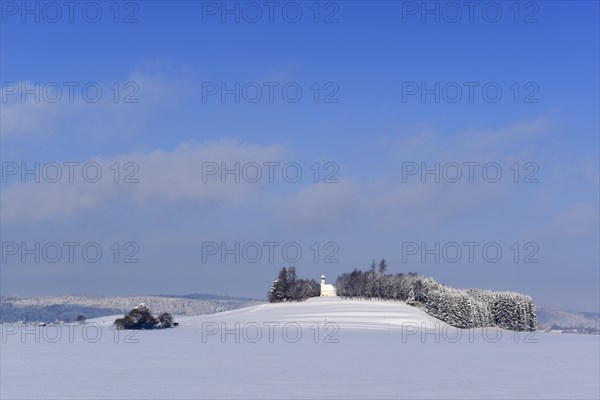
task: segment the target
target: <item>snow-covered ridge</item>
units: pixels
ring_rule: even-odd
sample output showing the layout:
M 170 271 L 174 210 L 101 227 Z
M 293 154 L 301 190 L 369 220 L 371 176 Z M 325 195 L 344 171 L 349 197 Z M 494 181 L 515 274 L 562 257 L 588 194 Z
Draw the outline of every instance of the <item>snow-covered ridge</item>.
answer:
M 214 313 L 260 304 L 260 301 L 212 296 L 207 296 L 211 300 L 205 300 L 193 297 L 203 297 L 199 295 L 191 295 L 183 297 L 159 296 L 46 296 L 24 297 L 14 296 L 0 297 L 0 307 L 1 311 L 0 322 L 11 322 L 24 320 L 29 321 L 53 321 L 57 320 L 72 321 L 80 314 L 88 318 L 98 317 L 128 312 L 136 305 L 143 302 L 155 313 L 167 312 L 178 315 L 196 315 Z
M 598 315 L 586 314 L 578 312 L 572 312 L 557 310 L 552 308 L 538 307 L 537 313 L 539 328 L 544 330 L 553 329 L 577 328 L 583 330 L 600 331 L 600 319 Z

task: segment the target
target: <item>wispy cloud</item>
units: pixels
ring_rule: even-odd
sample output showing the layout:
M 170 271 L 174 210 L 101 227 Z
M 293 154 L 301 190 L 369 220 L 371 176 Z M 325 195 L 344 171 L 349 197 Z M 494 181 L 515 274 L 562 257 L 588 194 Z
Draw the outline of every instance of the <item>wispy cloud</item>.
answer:
M 181 103 L 189 93 L 191 71 L 185 67 L 165 72 L 163 67 L 152 64 L 144 64 L 136 68 L 121 80 L 100 82 L 75 82 L 76 86 L 71 87 L 62 83 L 21 81 L 17 82 L 4 82 L 0 94 L 2 101 L 2 121 L 0 133 L 3 137 L 22 137 L 45 138 L 56 135 L 83 134 L 90 136 L 99 135 L 103 137 L 136 131 L 148 124 L 152 116 L 164 109 Z M 32 93 L 22 98 L 20 89 L 22 85 L 29 90 L 36 88 L 38 99 Z M 83 94 L 83 87 L 87 84 L 92 84 L 88 97 Z M 18 91 L 14 94 L 9 94 L 7 85 Z M 95 101 L 96 92 L 95 87 L 100 88 L 100 97 Z
M 97 157 L 80 163 L 96 162 L 103 171 L 103 178 L 97 182 L 91 183 L 79 177 L 71 183 L 65 178 L 56 183 L 49 183 L 42 179 L 40 182 L 12 183 L 2 191 L 3 221 L 7 223 L 35 222 L 48 219 L 62 219 L 92 211 L 112 202 L 125 201 L 141 208 L 159 203 L 176 206 L 182 202 L 191 202 L 204 207 L 229 206 L 243 203 L 259 190 L 260 184 L 245 183 L 238 184 L 230 178 L 225 184 L 212 177 L 203 181 L 202 166 L 203 162 L 224 162 L 231 166 L 236 162 L 244 163 L 251 162 L 263 163 L 280 159 L 286 153 L 282 146 L 261 146 L 246 144 L 233 140 L 225 140 L 201 145 L 195 144 L 183 144 L 171 151 L 155 151 L 147 153 L 131 153 L 112 158 Z M 120 176 L 115 184 L 114 163 L 118 163 Z M 127 176 L 138 183 L 123 183 Z

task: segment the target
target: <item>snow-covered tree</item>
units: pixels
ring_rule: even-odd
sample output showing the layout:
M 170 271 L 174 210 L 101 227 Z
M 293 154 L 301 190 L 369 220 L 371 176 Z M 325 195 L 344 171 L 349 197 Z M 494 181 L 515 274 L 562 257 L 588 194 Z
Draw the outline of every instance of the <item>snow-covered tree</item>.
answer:
M 270 302 L 278 302 L 285 301 L 286 297 L 287 287 L 287 271 L 284 266 L 280 271 L 277 279 L 273 283 L 270 290 L 269 299 Z
M 465 328 L 496 326 L 506 329 L 519 330 L 535 330 L 537 326 L 534 301 L 528 296 L 511 292 L 494 292 L 477 289 L 457 289 L 447 287 L 430 278 L 420 276 L 414 273 L 390 275 L 386 273 L 388 267 L 382 259 L 377 270 L 374 260 L 367 272 L 357 269 L 350 273 L 345 273 L 339 276 L 336 281 L 336 288 L 339 296 L 350 298 L 366 298 L 389 299 L 405 301 L 411 305 L 423 305 L 426 312 L 456 327 Z
M 315 297 L 320 295 L 320 285 L 313 279 L 309 280 L 305 279 L 298 279 L 295 267 L 292 266 L 288 268 L 283 267 L 280 271 L 277 278 L 273 283 L 269 291 L 268 296 L 269 302 L 296 301 L 301 301 L 311 297 Z
M 285 289 L 285 298 L 290 301 L 292 300 L 296 300 L 297 298 L 298 286 L 296 270 L 294 266 L 290 266 L 287 270 L 287 283 Z
M 173 319 L 171 315 L 167 313 L 163 313 L 157 318 L 152 316 L 149 309 L 144 305 L 140 305 L 131 310 L 127 315 L 114 321 L 114 325 L 118 330 L 127 329 L 135 330 L 144 329 L 158 329 L 171 327 L 173 323 Z

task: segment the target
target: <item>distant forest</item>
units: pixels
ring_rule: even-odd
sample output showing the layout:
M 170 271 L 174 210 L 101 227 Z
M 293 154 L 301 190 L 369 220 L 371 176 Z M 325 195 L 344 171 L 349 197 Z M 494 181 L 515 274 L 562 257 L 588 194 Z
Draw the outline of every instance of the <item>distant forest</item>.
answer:
M 167 312 L 176 315 L 196 315 L 220 312 L 260 304 L 260 301 L 233 297 L 199 294 L 192 294 L 182 296 L 170 295 L 136 296 L 48 296 L 35 297 L 0 296 L 0 323 L 23 321 L 31 322 L 35 321 L 52 322 L 58 321 L 67 322 L 73 322 L 81 315 L 88 319 L 126 313 L 134 306 L 143 302 L 160 313 Z

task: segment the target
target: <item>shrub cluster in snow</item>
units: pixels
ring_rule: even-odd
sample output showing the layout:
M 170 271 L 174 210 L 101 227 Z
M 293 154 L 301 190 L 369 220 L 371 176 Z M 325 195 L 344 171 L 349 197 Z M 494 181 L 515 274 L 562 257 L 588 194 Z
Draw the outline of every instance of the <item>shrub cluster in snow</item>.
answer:
M 431 278 L 420 276 L 415 273 L 403 274 L 386 274 L 387 267 L 384 259 L 380 261 L 378 269 L 373 261 L 370 271 L 355 270 L 350 273 L 345 273 L 338 277 L 335 285 L 338 296 L 350 298 L 401 300 L 424 309 L 429 314 L 436 317 L 449 324 L 460 328 L 495 327 L 519 331 L 534 331 L 537 327 L 535 306 L 531 297 L 513 292 L 495 292 L 477 289 L 457 289 L 444 286 Z
M 173 318 L 171 315 L 165 312 L 161 313 L 158 318 L 152 316 L 149 309 L 143 303 L 133 309 L 126 315 L 122 318 L 116 319 L 114 323 L 115 327 L 120 330 L 127 329 L 131 330 L 148 329 L 163 329 L 172 327 L 174 323 Z

